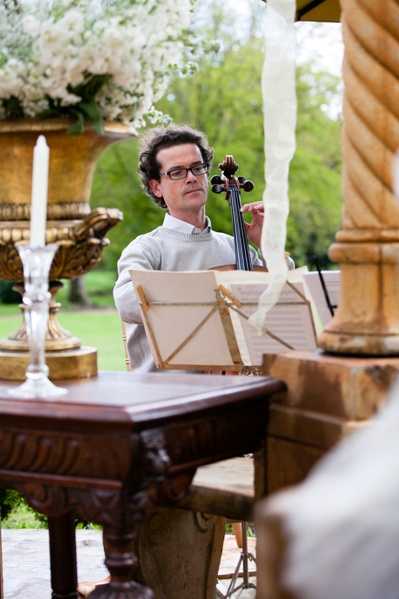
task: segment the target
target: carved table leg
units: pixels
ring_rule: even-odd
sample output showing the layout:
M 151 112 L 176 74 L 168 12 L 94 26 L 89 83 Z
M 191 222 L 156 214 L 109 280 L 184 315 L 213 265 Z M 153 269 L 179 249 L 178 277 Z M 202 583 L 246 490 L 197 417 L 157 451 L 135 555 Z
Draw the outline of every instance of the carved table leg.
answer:
M 118 528 L 107 525 L 103 530 L 104 546 L 106 558 L 105 563 L 110 573 L 111 580 L 108 584 L 97 586 L 93 592 L 89 595 L 89 599 L 154 599 L 154 594 L 149 588 L 134 581 L 132 578 L 137 561 L 134 551 L 134 545 L 136 537 L 135 530 L 128 530 L 123 527 Z
M 61 516 L 48 518 L 51 572 L 52 599 L 78 599 L 77 584 L 76 549 L 75 527 L 74 518 L 69 512 Z

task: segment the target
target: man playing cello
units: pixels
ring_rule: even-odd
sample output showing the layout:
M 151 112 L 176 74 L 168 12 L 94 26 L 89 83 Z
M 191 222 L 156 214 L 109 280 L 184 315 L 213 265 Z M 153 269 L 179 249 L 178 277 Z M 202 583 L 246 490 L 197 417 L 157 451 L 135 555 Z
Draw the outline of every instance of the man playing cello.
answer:
M 127 344 L 131 364 L 142 372 L 147 372 L 155 369 L 145 334 L 138 305 L 134 295 L 129 269 L 173 271 L 205 270 L 235 263 L 234 239 L 231 235 L 213 231 L 205 210 L 208 193 L 208 173 L 213 155 L 206 138 L 202 133 L 186 126 L 176 126 L 153 130 L 143 139 L 139 159 L 139 171 L 145 191 L 166 212 L 163 224 L 155 229 L 134 239 L 124 250 L 118 262 L 118 278 L 114 288 L 114 299 L 122 321 L 129 324 Z M 263 222 L 263 203 L 257 202 L 244 205 L 242 211 L 252 213 L 252 222 L 245 225 L 249 240 L 259 247 Z M 252 266 L 264 266 L 264 262 L 252 246 L 250 252 Z

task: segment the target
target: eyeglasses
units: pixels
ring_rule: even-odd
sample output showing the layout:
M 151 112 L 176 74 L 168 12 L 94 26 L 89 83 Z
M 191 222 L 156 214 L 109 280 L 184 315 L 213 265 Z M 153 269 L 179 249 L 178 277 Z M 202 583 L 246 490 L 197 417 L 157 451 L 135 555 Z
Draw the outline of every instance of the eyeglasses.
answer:
M 168 176 L 172 180 L 181 180 L 186 178 L 189 171 L 195 176 L 199 176 L 207 173 L 209 169 L 209 165 L 206 163 L 200 163 L 202 164 L 197 164 L 190 167 L 174 167 L 166 172 L 161 172 L 159 176 Z

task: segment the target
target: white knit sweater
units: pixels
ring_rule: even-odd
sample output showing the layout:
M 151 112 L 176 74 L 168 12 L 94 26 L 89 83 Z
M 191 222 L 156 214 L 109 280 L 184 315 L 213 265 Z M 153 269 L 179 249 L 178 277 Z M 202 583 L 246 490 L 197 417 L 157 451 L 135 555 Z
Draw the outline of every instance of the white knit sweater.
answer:
M 126 324 L 128 351 L 131 365 L 140 372 L 147 372 L 155 369 L 146 337 L 137 301 L 129 271 L 131 269 L 178 271 L 207 270 L 214 267 L 235 263 L 234 240 L 232 236 L 226 234 L 213 231 L 209 219 L 207 227 L 201 231 L 189 224 L 174 218 L 167 214 L 164 221 L 163 225 L 148 233 L 140 236 L 133 240 L 124 250 L 118 262 L 118 278 L 114 288 L 114 299 L 122 321 Z M 261 266 L 262 262 L 253 248 L 250 248 L 253 265 Z

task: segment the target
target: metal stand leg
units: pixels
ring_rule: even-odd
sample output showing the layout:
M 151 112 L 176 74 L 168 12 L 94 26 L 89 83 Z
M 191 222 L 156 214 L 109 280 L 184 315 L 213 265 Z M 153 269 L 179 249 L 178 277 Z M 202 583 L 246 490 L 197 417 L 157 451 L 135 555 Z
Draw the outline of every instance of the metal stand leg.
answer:
M 216 589 L 217 596 L 221 599 L 228 599 L 233 596 L 233 594 L 242 589 L 256 588 L 256 586 L 249 581 L 249 562 L 251 561 L 256 564 L 256 560 L 252 553 L 248 552 L 248 544 L 247 537 L 248 527 L 247 522 L 241 522 L 242 534 L 242 548 L 239 560 L 233 573 L 226 594 L 224 594 L 218 589 Z M 242 564 L 242 576 L 243 580 L 242 583 L 236 586 L 238 578 L 240 577 L 240 572 L 241 566 Z

